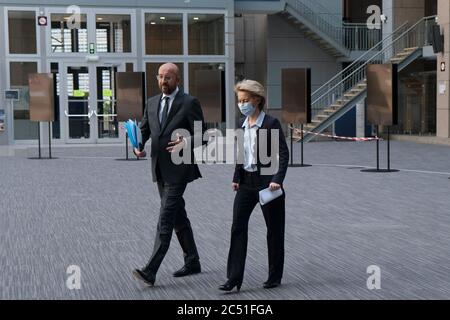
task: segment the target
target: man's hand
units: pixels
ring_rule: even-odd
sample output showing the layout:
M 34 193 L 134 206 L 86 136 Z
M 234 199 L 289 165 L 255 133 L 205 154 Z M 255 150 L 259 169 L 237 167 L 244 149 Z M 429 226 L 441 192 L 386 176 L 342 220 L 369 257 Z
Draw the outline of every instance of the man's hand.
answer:
M 145 150 L 141 151 L 140 152 L 137 148 L 133 148 L 133 152 L 138 158 L 142 158 L 146 157 L 146 152 Z
M 274 182 L 270 183 L 269 188 L 270 192 L 271 191 L 279 190 L 281 187 L 281 185 L 276 183 L 272 183 Z
M 180 151 L 184 146 L 185 144 L 185 140 L 184 142 L 183 136 L 180 136 L 177 132 L 177 139 L 173 141 L 169 142 L 168 146 L 166 149 L 167 151 L 171 153 Z
M 233 191 L 237 191 L 239 188 L 239 183 L 232 183 L 232 189 Z

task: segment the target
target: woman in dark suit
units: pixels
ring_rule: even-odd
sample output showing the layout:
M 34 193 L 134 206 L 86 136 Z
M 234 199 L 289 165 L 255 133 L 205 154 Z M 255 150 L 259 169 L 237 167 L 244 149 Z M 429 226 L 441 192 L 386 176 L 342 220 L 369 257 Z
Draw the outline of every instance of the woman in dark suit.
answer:
M 227 266 L 227 282 L 218 288 L 224 291 L 231 291 L 235 286 L 239 292 L 243 280 L 248 238 L 248 224 L 251 213 L 259 201 L 259 191 L 268 187 L 272 191 L 282 189 L 284 194 L 261 207 L 267 227 L 267 236 L 269 272 L 267 281 L 262 285 L 267 289 L 277 287 L 281 283 L 284 261 L 285 206 L 285 193 L 282 187 L 289 161 L 289 153 L 283 132 L 279 120 L 268 115 L 263 111 L 265 104 L 265 90 L 261 84 L 252 80 L 243 80 L 236 85 L 235 90 L 238 100 L 238 106 L 241 113 L 245 116 L 240 123 L 244 131 L 243 145 L 239 146 L 237 150 L 243 150 L 243 163 L 236 164 L 232 187 L 236 194 L 233 207 L 233 221 L 231 231 L 231 238 Z M 275 166 L 271 163 L 261 163 L 258 150 L 266 143 L 269 159 L 279 159 Z

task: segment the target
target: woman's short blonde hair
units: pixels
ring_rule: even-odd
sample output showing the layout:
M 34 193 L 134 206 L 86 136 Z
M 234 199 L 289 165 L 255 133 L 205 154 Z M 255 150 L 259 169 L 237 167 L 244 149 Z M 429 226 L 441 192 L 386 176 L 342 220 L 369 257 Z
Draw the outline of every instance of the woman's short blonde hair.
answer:
M 264 87 L 258 82 L 253 80 L 250 80 L 246 79 L 241 81 L 236 84 L 234 90 L 236 94 L 240 91 L 246 92 L 252 95 L 252 96 L 256 96 L 261 98 L 261 102 L 258 106 L 258 107 L 261 111 L 264 107 L 266 99 L 265 95 L 265 91 Z

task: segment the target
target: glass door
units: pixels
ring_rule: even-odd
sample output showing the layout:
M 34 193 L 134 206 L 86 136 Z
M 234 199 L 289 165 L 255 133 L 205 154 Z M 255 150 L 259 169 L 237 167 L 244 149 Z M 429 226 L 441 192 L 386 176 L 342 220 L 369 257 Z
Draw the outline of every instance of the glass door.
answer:
M 119 124 L 117 120 L 116 103 L 116 95 L 115 74 L 119 71 L 125 71 L 125 64 L 113 63 L 98 64 L 68 63 L 63 63 L 61 70 L 61 86 L 61 97 L 62 113 L 65 118 L 65 141 L 68 143 L 118 143 L 123 142 L 123 133 L 119 128 Z
M 65 117 L 66 129 L 66 143 L 91 143 L 95 142 L 95 132 L 93 126 L 94 106 L 92 94 L 94 90 L 92 90 L 92 80 L 94 75 L 92 71 L 92 67 L 86 64 L 79 64 L 72 63 L 68 64 L 64 64 L 61 73 L 62 96 L 63 104 L 62 102 L 63 113 Z
M 114 142 L 119 141 L 119 124 L 117 120 L 116 103 L 116 94 L 115 75 L 119 68 L 119 65 L 110 64 L 106 65 L 98 65 L 95 67 L 96 77 L 96 110 L 93 111 L 96 118 L 97 130 L 98 143 L 107 142 Z

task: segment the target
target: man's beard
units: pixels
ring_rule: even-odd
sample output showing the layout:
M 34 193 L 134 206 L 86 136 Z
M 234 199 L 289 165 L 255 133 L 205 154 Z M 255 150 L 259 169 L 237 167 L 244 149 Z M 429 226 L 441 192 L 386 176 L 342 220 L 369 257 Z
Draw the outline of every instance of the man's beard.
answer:
M 172 88 L 169 86 L 168 85 L 166 86 L 163 85 L 161 88 L 161 91 L 165 94 L 169 95 L 173 93 L 175 90 L 175 88 Z

